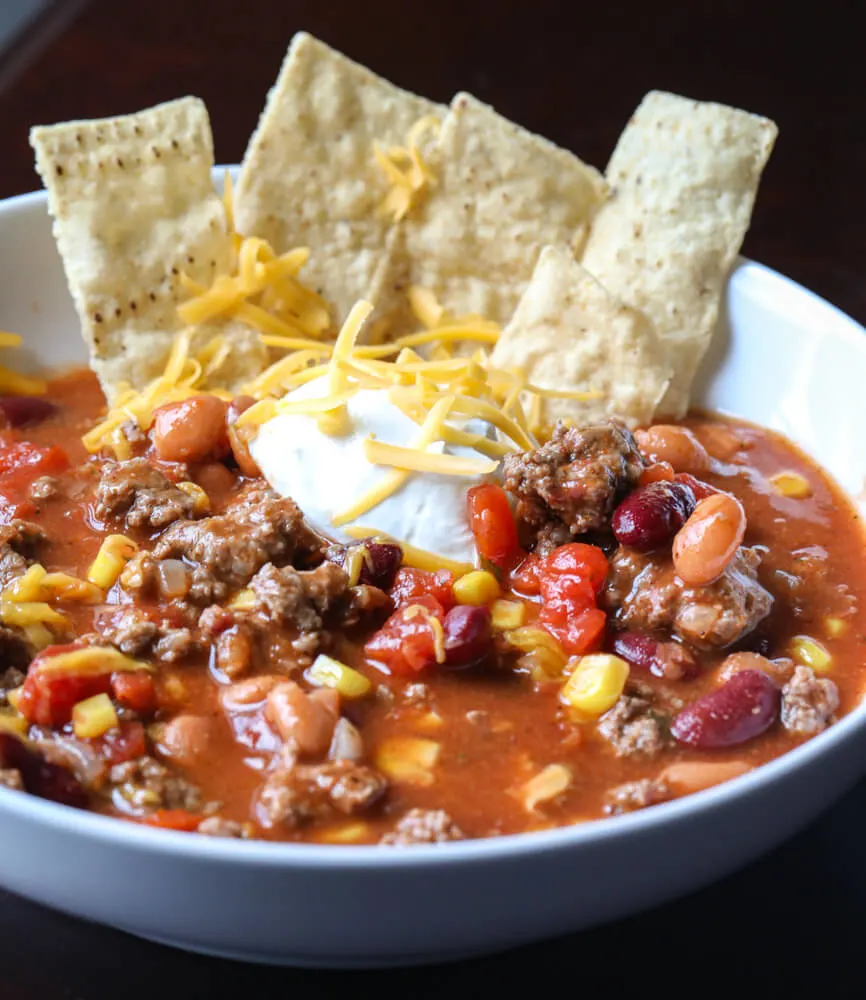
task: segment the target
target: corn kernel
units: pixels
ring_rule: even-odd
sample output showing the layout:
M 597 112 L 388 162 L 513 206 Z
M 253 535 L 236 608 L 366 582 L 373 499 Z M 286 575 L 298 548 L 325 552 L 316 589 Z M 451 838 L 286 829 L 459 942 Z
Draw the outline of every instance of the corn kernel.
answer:
M 521 791 L 521 795 L 525 808 L 531 812 L 541 803 L 553 800 L 563 793 L 569 786 L 573 778 L 569 768 L 560 764 L 550 764 L 537 774 L 524 785 Z
M 610 709 L 620 697 L 629 674 L 629 667 L 625 660 L 610 654 L 590 654 L 579 659 L 563 689 L 560 696 L 562 701 L 586 716 L 597 718 Z
M 9 690 L 6 693 L 7 700 L 10 706 L 17 711 L 22 688 L 20 686 Z
M 0 713 L 0 733 L 21 736 L 26 734 L 28 727 L 28 723 L 23 717 L 16 713 L 4 711 Z
M 99 737 L 118 724 L 118 717 L 114 706 L 107 694 L 102 693 L 79 702 L 73 706 L 72 715 L 73 730 L 76 737 L 84 739 Z
M 101 603 L 104 599 L 104 593 L 99 587 L 87 580 L 82 580 L 68 574 L 59 572 L 45 574 L 41 582 L 42 600 L 58 600 L 92 604 Z
M 245 588 L 236 592 L 227 605 L 228 610 L 251 610 L 254 606 L 256 602 L 256 597 L 254 592 L 249 588 Z
M 458 603 L 468 605 L 481 606 L 486 605 L 499 596 L 500 588 L 498 581 L 492 573 L 482 570 L 475 570 L 464 575 L 453 584 L 453 594 Z
M 363 697 L 369 693 L 372 688 L 371 682 L 365 675 L 343 663 L 324 654 L 320 654 L 306 671 L 304 676 L 309 683 L 318 687 L 327 687 L 337 690 L 341 696 L 351 700 Z
M 69 624 L 69 620 L 63 615 L 51 608 L 47 603 L 41 602 L 16 603 L 2 600 L 0 604 L 0 617 L 4 623 L 9 626 L 23 628 L 29 625 L 37 624 L 50 625 L 60 629 L 65 629 Z
M 795 661 L 802 665 L 809 667 L 817 673 L 827 672 L 831 667 L 833 658 L 827 649 L 816 639 L 809 636 L 800 635 L 793 638 L 790 647 L 791 655 Z
M 178 489 L 190 496 L 193 501 L 193 512 L 198 515 L 204 515 L 209 513 L 211 509 L 210 499 L 204 489 L 196 483 L 188 481 L 181 481 L 176 484 Z
M 824 622 L 825 632 L 828 638 L 839 638 L 848 631 L 849 624 L 845 619 L 833 616 L 826 618 Z
M 526 608 L 523 602 L 500 599 L 494 602 L 492 609 L 492 623 L 494 628 L 501 630 L 516 629 L 523 625 L 525 618 Z
M 556 676 L 561 673 L 568 659 L 557 640 L 544 629 L 528 626 L 524 626 L 503 633 L 509 644 L 527 654 L 518 661 L 521 665 L 531 667 L 540 666 L 548 676 Z
M 40 601 L 44 599 L 43 595 L 42 582 L 48 573 L 41 564 L 34 564 L 28 568 L 24 574 L 11 582 L 3 591 L 3 597 L 5 601 L 26 603 Z
M 370 836 L 371 830 L 368 823 L 361 821 L 354 821 L 345 823 L 322 830 L 316 838 L 320 843 L 339 844 L 345 844 L 362 842 Z
M 794 499 L 804 499 L 812 496 L 812 487 L 808 480 L 798 472 L 781 472 L 769 478 L 769 482 L 778 493 L 786 497 Z
M 38 662 L 38 670 L 41 674 L 60 675 L 65 674 L 87 676 L 100 675 L 120 671 L 152 670 L 146 662 L 133 659 L 113 647 L 90 646 L 42 658 Z
M 135 542 L 123 535 L 109 535 L 104 539 L 96 556 L 88 571 L 87 578 L 90 582 L 104 591 L 109 590 L 117 580 L 125 566 L 138 550 L 138 546 Z
M 55 642 L 52 634 L 46 626 L 40 623 L 36 623 L 24 627 L 23 631 L 28 642 L 38 653 Z
M 434 781 L 433 769 L 437 763 L 441 748 L 438 742 L 425 739 L 408 737 L 393 737 L 383 741 L 376 754 L 375 761 L 379 770 L 394 781 L 415 785 L 426 786 L 432 785 Z

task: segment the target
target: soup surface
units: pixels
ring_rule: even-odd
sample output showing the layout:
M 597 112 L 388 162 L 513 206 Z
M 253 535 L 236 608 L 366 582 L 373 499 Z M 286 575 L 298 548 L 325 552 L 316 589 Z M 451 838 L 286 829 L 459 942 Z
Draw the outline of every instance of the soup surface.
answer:
M 2 777 L 8 786 L 147 824 L 219 835 L 339 843 L 409 844 L 514 833 L 582 822 L 655 804 L 737 776 L 799 745 L 856 706 L 864 684 L 864 638 L 855 621 L 866 587 L 862 533 L 855 509 L 821 470 L 781 436 L 746 424 L 705 415 L 633 436 L 620 424 L 556 430 L 548 445 L 507 459 L 504 482 L 474 493 L 471 506 L 482 574 L 419 569 L 384 539 L 337 547 L 305 526 L 294 504 L 242 470 L 226 444 L 180 461 L 165 461 L 168 417 L 136 442 L 126 462 L 87 454 L 79 438 L 106 409 L 95 376 L 79 371 L 51 382 L 48 396 L 57 410 L 3 432 L 0 469 L 3 646 Z M 174 416 L 197 442 L 208 437 L 187 399 Z

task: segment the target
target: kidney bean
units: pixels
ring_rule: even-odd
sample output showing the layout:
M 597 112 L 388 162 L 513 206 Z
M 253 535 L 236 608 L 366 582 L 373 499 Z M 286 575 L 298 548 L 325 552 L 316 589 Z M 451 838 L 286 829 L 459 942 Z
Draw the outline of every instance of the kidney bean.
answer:
M 365 560 L 360 573 L 359 583 L 378 587 L 384 590 L 390 589 L 402 561 L 403 555 L 402 548 L 397 544 L 366 541 L 364 544 L 369 554 L 369 561 Z
M 156 409 L 151 434 L 153 445 L 160 459 L 175 462 L 194 462 L 223 457 L 228 453 L 229 447 L 226 430 L 227 403 L 215 396 L 202 395 L 167 404 Z
M 779 688 L 773 679 L 761 670 L 745 669 L 735 673 L 716 690 L 698 699 L 676 715 L 671 725 L 671 733 L 678 743 L 700 749 L 713 749 L 735 746 L 754 738 L 767 730 L 775 721 L 779 715 L 781 697 Z
M 88 797 L 82 785 L 72 773 L 58 764 L 51 763 L 32 751 L 20 740 L 9 734 L 0 734 L 0 764 L 5 768 L 16 769 L 20 772 L 25 790 L 34 795 L 69 806 L 84 808 L 88 805 Z
M 698 673 L 698 665 L 690 651 L 680 644 L 673 641 L 661 641 L 640 632 L 616 632 L 612 644 L 613 652 L 628 662 L 633 666 L 669 680 L 677 680 L 693 676 Z
M 736 498 L 727 493 L 717 493 L 700 501 L 689 518 L 676 535 L 673 544 L 673 562 L 676 573 L 689 586 L 704 586 L 719 578 L 734 556 L 743 539 L 746 527 L 746 517 L 742 506 Z
M 682 527 L 696 508 L 695 498 L 689 486 L 675 482 L 659 481 L 633 491 L 615 510 L 612 521 L 613 534 L 619 543 L 644 552 L 663 546 L 670 541 Z
M 443 628 L 445 639 L 446 665 L 457 667 L 468 666 L 481 660 L 490 650 L 492 643 L 492 626 L 490 609 L 483 606 L 458 605 L 452 608 L 446 615 L 443 621 Z
M 0 397 L 0 414 L 9 426 L 17 428 L 40 423 L 52 416 L 60 410 L 57 404 L 43 397 L 33 396 L 10 395 Z
M 654 425 L 647 429 L 636 431 L 635 436 L 639 448 L 645 459 L 653 463 L 667 462 L 677 471 L 691 470 L 700 472 L 709 466 L 709 457 L 706 450 L 691 430 L 679 425 Z

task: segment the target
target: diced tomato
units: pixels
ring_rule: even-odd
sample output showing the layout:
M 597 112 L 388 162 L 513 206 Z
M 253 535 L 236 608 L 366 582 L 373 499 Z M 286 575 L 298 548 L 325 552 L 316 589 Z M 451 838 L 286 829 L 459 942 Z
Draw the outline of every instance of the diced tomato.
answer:
M 479 554 L 500 569 L 507 570 L 515 564 L 521 555 L 516 522 L 505 490 L 500 486 L 488 483 L 471 488 L 468 492 L 468 501 L 470 524 Z
M 385 664 L 392 675 L 408 675 L 436 665 L 436 655 L 434 626 L 430 620 L 431 616 L 441 621 L 445 612 L 440 602 L 430 594 L 419 596 L 390 616 L 382 627 L 365 645 L 365 653 L 371 659 Z M 419 611 L 419 607 L 424 609 L 426 613 Z
M 455 602 L 452 589 L 454 577 L 448 570 L 441 570 L 434 572 L 404 566 L 397 571 L 393 584 L 389 592 L 397 608 L 413 603 L 419 603 L 418 598 L 428 596 L 433 597 L 447 611 Z
M 583 655 L 600 648 L 603 641 L 606 624 L 606 615 L 601 609 L 590 607 L 567 618 L 560 624 L 555 624 L 551 621 L 542 619 L 540 623 L 559 641 L 565 651 L 571 655 Z
M 598 594 L 604 583 L 608 569 L 608 562 L 602 550 L 596 546 L 580 543 L 571 543 L 557 547 L 552 551 L 544 561 L 542 574 L 575 577 L 589 580 L 594 592 Z
M 119 764 L 143 756 L 146 751 L 144 727 L 141 722 L 133 721 L 120 722 L 118 726 L 92 741 L 99 754 L 111 764 Z
M 70 722 L 73 707 L 77 702 L 101 693 L 109 693 L 111 686 L 111 674 L 82 675 L 60 674 L 48 674 L 34 669 L 32 663 L 19 696 L 18 711 L 31 723 L 55 727 Z
M 0 524 L 8 524 L 17 519 L 31 519 L 37 514 L 38 509 L 35 503 L 28 499 L 23 499 L 16 494 L 20 491 L 15 490 L 5 491 L 0 488 Z
M 0 478 L 8 481 L 12 479 L 28 482 L 40 476 L 58 474 L 70 468 L 70 460 L 62 448 L 55 446 L 42 447 L 28 442 L 17 442 L 0 449 Z
M 161 809 L 136 821 L 152 827 L 185 832 L 195 832 L 202 821 L 202 816 L 183 809 Z
M 131 672 L 121 671 L 111 674 L 111 689 L 113 697 L 119 704 L 132 710 L 144 714 L 152 712 L 156 706 L 156 699 L 154 685 L 152 677 L 144 671 L 137 671 Z
M 543 561 L 540 557 L 534 554 L 529 554 L 512 570 L 509 576 L 509 584 L 515 591 L 530 596 L 540 594 L 540 587 L 539 574 Z

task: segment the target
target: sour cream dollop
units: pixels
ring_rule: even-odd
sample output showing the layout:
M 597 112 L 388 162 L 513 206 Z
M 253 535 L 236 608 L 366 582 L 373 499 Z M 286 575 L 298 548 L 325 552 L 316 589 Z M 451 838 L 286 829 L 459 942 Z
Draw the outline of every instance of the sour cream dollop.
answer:
M 467 490 L 491 476 L 466 477 L 412 471 L 404 485 L 382 502 L 343 527 L 335 527 L 331 520 L 379 483 L 391 469 L 368 462 L 362 444 L 371 434 L 380 442 L 407 447 L 418 434 L 418 426 L 389 400 L 386 390 L 360 389 L 346 404 L 352 428 L 345 436 L 331 436 L 321 433 L 314 415 L 282 413 L 263 423 L 250 445 L 250 452 L 266 480 L 280 495 L 293 497 L 314 529 L 338 541 L 351 540 L 344 527 L 360 524 L 440 556 L 469 563 L 474 562 L 476 553 L 467 513 Z M 326 396 L 328 389 L 327 377 L 315 380 L 287 395 L 286 400 Z M 487 457 L 471 448 L 436 442 L 425 450 L 432 454 L 450 454 L 482 460 Z M 448 425 L 493 438 L 495 431 L 486 421 L 453 417 Z

